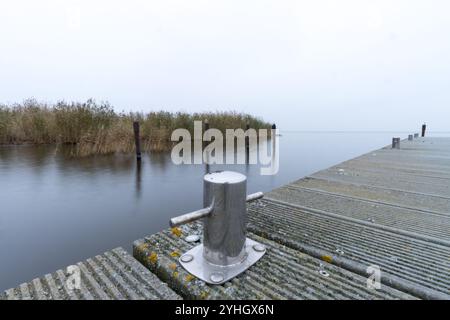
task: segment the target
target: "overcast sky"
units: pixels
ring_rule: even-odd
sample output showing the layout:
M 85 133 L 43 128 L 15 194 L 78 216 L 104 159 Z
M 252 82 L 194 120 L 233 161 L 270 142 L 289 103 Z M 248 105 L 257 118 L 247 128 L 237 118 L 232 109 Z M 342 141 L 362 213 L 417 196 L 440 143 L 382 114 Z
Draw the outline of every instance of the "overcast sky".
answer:
M 430 130 L 450 130 L 450 2 L 446 0 L 313 0 L 256 0 L 252 1 L 180 0 L 139 1 L 57 0 L 0 1 L 0 103 L 20 102 L 30 97 L 49 102 L 86 99 L 107 100 L 119 110 L 155 110 L 164 109 L 172 111 L 241 110 L 277 123 L 281 129 L 298 130 L 412 130 L 427 122 Z

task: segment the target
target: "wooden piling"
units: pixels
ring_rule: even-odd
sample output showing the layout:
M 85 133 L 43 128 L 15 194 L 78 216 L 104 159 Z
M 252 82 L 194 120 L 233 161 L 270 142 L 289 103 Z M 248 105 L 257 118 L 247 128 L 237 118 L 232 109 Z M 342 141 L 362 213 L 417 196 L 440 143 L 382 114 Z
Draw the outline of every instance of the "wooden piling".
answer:
M 140 135 L 140 125 L 138 121 L 134 121 L 133 124 L 134 133 L 135 143 L 136 155 L 137 161 L 141 161 L 141 154 Z
M 246 163 L 250 162 L 249 161 L 249 138 L 248 131 L 250 128 L 250 126 L 247 122 L 245 129 L 245 147 Z
M 207 160 L 205 164 L 205 172 L 206 174 L 210 173 L 209 157 L 209 153 L 207 156 Z M 210 127 L 208 119 L 205 119 L 204 122 L 204 132 L 206 132 Z M 206 145 L 206 142 L 204 141 L 202 141 L 202 156 L 203 158 L 203 153 L 205 149 Z
M 425 137 L 426 128 L 426 124 L 423 124 L 422 127 L 422 137 Z
M 276 136 L 277 132 L 276 127 L 276 123 L 272 124 L 271 133 L 271 140 L 272 144 L 271 148 L 272 158 L 272 164 L 276 163 L 275 162 L 277 149 L 276 145 L 277 141 L 277 137 Z
M 271 139 L 273 142 L 272 144 L 273 148 L 275 148 L 275 143 L 274 145 L 276 138 L 276 124 L 272 124 L 271 131 Z M 274 150 L 276 149 L 272 149 Z

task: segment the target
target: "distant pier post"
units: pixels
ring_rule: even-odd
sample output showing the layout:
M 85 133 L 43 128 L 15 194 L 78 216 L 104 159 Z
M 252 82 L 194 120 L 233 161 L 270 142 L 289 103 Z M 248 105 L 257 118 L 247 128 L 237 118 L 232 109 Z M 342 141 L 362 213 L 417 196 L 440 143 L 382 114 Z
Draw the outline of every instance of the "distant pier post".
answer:
M 419 133 L 414 133 L 414 138 L 418 138 L 419 137 Z
M 426 124 L 423 124 L 422 127 L 422 135 L 420 136 L 425 137 L 426 128 Z
M 408 136 L 408 140 L 411 141 L 413 140 L 413 135 L 411 134 L 409 135 Z
M 396 137 L 395 137 L 393 138 L 392 139 L 392 148 L 395 149 L 400 149 L 400 138 Z
M 140 125 L 138 121 L 134 121 L 133 124 L 134 133 L 135 143 L 136 155 L 137 161 L 141 161 L 141 154 L 140 135 Z

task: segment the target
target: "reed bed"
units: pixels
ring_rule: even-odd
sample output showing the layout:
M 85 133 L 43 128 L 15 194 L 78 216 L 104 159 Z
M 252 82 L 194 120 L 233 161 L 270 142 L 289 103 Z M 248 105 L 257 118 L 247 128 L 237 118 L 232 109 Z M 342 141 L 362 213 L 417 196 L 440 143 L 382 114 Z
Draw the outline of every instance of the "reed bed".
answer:
M 73 156 L 84 156 L 96 154 L 107 154 L 119 152 L 126 153 L 134 151 L 133 121 L 139 121 L 141 129 L 141 143 L 143 151 L 162 151 L 169 150 L 173 144 L 170 140 L 172 131 L 178 128 L 184 128 L 189 130 L 193 137 L 194 120 L 203 120 L 208 119 L 211 128 L 216 128 L 225 133 L 225 129 L 234 128 L 240 128 L 245 129 L 246 124 L 255 129 L 270 128 L 270 124 L 256 117 L 244 113 L 234 112 L 215 112 L 193 113 L 178 112 L 174 113 L 163 111 L 144 113 L 117 113 L 109 103 L 105 102 L 98 103 L 91 99 L 84 102 L 73 102 L 69 103 L 61 101 L 53 105 L 39 102 L 34 99 L 29 99 L 20 104 L 6 105 L 0 104 L 0 144 L 56 144 L 73 145 Z

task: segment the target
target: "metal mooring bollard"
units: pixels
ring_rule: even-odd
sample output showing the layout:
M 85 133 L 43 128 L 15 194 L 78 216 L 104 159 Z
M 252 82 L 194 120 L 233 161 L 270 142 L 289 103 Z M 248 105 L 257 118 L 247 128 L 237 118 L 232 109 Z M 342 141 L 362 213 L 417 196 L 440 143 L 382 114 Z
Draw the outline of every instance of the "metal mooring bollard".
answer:
M 205 174 L 204 179 L 204 193 L 203 200 L 205 208 L 170 219 L 170 225 L 174 227 L 203 218 L 203 243 L 184 253 L 179 259 L 180 264 L 191 274 L 204 281 L 211 284 L 221 284 L 235 277 L 246 270 L 263 256 L 266 250 L 265 246 L 246 237 L 247 214 L 246 202 L 262 198 L 264 193 L 260 192 L 246 196 L 246 188 L 247 180 L 245 175 L 230 171 L 221 171 Z
M 409 135 L 408 136 L 408 140 L 411 141 L 413 140 L 413 135 L 411 134 Z
M 400 149 L 400 138 L 392 138 L 392 148 L 399 149 Z

